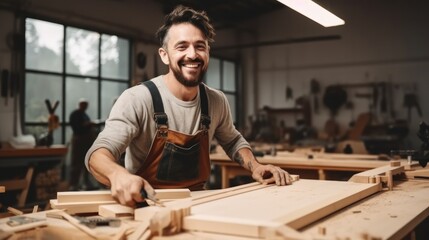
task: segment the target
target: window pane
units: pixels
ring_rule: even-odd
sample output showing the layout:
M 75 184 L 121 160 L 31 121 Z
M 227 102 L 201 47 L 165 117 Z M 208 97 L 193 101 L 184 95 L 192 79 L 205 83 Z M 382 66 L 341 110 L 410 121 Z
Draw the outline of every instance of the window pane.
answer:
M 99 50 L 99 39 L 100 35 L 98 33 L 77 28 L 67 27 L 66 32 L 66 72 L 70 74 L 88 75 L 93 76 L 98 76 Z
M 124 83 L 112 82 L 106 81 L 102 81 L 101 88 L 101 119 L 105 120 L 108 116 L 113 105 L 116 100 L 123 91 L 128 88 L 128 84 Z
M 66 128 L 65 135 L 65 143 L 71 143 L 72 135 L 73 134 L 71 126 L 67 126 Z
M 62 61 L 63 53 L 63 26 L 58 24 L 27 18 L 26 21 L 26 27 L 25 34 L 26 44 L 25 67 L 29 69 L 54 72 L 61 72 L 63 69 Z
M 69 117 L 72 111 L 74 111 L 78 106 L 79 100 L 83 98 L 88 101 L 88 108 L 86 112 L 92 121 L 98 118 L 98 98 L 97 81 L 93 79 L 88 78 L 84 78 L 66 77 L 66 112 L 67 122 L 69 122 Z
M 218 89 L 220 89 L 220 60 L 215 58 L 210 58 L 210 61 L 208 69 L 206 75 L 206 82 L 208 86 Z
M 101 55 L 101 67 L 102 71 L 101 76 L 105 78 L 124 79 L 122 80 L 127 81 L 129 77 L 129 41 L 125 39 L 119 38 L 116 36 L 102 34 Z
M 235 83 L 235 63 L 228 61 L 224 61 L 223 64 L 223 90 L 228 91 L 234 91 L 236 90 Z
M 49 99 L 52 104 L 56 101 L 62 101 L 62 82 L 61 77 L 42 74 L 26 73 L 25 96 L 25 122 L 48 122 L 49 112 L 45 103 L 45 99 Z M 61 121 L 62 109 L 61 102 L 54 113 L 59 116 Z
M 229 103 L 231 109 L 232 117 L 235 124 L 237 120 L 236 115 L 236 96 L 232 94 L 225 94 Z

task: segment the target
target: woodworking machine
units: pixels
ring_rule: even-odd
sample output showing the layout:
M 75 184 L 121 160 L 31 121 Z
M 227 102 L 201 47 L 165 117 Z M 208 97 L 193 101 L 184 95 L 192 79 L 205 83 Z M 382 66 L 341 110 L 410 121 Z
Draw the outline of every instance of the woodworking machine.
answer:
M 419 161 L 419 163 L 422 167 L 426 167 L 427 164 L 429 160 L 429 127 L 425 122 L 421 122 L 419 126 L 419 130 L 417 133 L 417 135 L 422 142 L 422 143 L 419 150 L 392 150 L 391 153 L 393 155 L 398 155 L 407 156 L 409 160 L 412 160 Z

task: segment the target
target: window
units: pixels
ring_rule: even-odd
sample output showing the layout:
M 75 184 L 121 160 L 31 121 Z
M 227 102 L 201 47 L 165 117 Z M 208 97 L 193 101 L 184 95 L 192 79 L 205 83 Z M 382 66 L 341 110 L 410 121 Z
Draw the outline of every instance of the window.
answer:
M 130 40 L 117 36 L 31 18 L 26 18 L 25 25 L 25 74 L 24 119 L 25 131 L 38 137 L 47 130 L 47 124 L 49 113 L 45 102 L 45 98 L 52 102 L 59 101 L 60 103 L 55 112 L 60 121 L 60 128 L 54 131 L 54 144 L 64 143 L 70 140 L 72 132 L 68 122 L 70 113 L 76 109 L 80 99 L 85 98 L 89 103 L 87 113 L 92 120 L 103 120 L 107 118 L 114 101 L 129 86 L 130 80 Z
M 208 69 L 206 74 L 205 81 L 208 86 L 218 89 L 224 92 L 229 102 L 231 109 L 233 120 L 236 124 L 238 120 L 237 117 L 237 100 L 238 96 L 237 89 L 237 64 L 234 62 L 211 57 Z

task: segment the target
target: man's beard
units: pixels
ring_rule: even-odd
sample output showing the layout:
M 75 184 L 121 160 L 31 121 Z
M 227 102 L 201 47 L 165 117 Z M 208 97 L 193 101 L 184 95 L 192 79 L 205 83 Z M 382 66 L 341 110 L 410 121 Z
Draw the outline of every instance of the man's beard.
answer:
M 199 85 L 203 80 L 206 70 L 202 69 L 196 80 L 190 80 L 186 79 L 182 72 L 180 66 L 177 70 L 177 68 L 172 68 L 172 71 L 176 79 L 183 85 L 187 87 L 194 87 Z M 181 64 L 178 65 L 181 66 Z

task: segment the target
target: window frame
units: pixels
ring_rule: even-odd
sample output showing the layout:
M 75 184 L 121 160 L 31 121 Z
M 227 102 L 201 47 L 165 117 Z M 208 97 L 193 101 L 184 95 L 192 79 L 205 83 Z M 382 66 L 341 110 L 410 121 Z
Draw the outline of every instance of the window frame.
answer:
M 235 109 L 234 113 L 237 119 L 233 119 L 236 128 L 240 127 L 241 120 L 238 109 L 239 109 L 240 104 L 239 83 L 239 71 L 240 67 L 238 61 L 222 57 L 216 56 L 210 56 L 211 59 L 216 59 L 219 61 L 220 87 L 215 89 L 217 89 L 221 91 L 226 95 L 233 95 L 235 99 L 234 109 Z M 234 81 L 235 91 L 226 90 L 224 84 L 224 62 L 230 62 L 234 64 Z M 207 73 L 204 78 L 204 83 L 208 84 L 207 83 Z M 209 66 L 210 68 L 210 64 L 209 62 Z
M 20 61 L 22 68 L 22 79 L 20 88 L 22 93 L 20 97 L 20 101 L 21 125 L 23 130 L 27 127 L 47 127 L 47 123 L 30 121 L 26 121 L 26 111 L 25 107 L 26 101 L 26 96 L 25 92 L 27 79 L 26 78 L 27 73 L 53 76 L 61 78 L 61 85 L 62 89 L 61 93 L 62 99 L 59 99 L 62 110 L 60 118 L 59 128 L 55 131 L 61 131 L 61 144 L 65 144 L 70 139 L 66 139 L 66 132 L 70 125 L 66 110 L 66 97 L 67 99 L 66 81 L 68 77 L 79 78 L 83 79 L 88 78 L 96 80 L 97 84 L 97 119 L 102 118 L 102 82 L 110 82 L 127 83 L 127 88 L 131 87 L 132 79 L 132 64 L 133 42 L 132 37 L 117 33 L 112 32 L 107 30 L 97 29 L 93 27 L 70 23 L 32 14 L 27 14 L 22 17 L 21 27 L 24 38 L 22 45 L 22 58 Z M 25 36 L 26 28 L 26 22 L 28 18 L 48 22 L 55 24 L 63 25 L 63 36 L 62 63 L 63 68 L 61 72 L 52 72 L 41 70 L 27 69 L 25 64 L 27 52 Z M 98 49 L 98 72 L 97 76 L 67 73 L 66 61 L 67 55 L 66 56 L 67 27 L 70 27 L 95 32 L 99 34 Z M 128 54 L 128 78 L 117 78 L 103 77 L 102 74 L 101 51 L 102 39 L 104 35 L 112 35 L 128 41 L 129 45 Z

